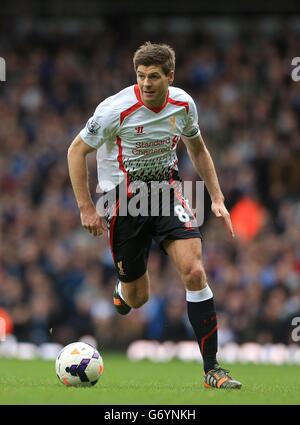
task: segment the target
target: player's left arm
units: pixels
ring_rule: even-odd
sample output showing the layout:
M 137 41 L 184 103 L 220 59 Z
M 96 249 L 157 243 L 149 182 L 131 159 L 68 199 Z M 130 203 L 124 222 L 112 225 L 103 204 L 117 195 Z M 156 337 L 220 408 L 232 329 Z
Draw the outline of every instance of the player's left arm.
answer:
M 192 138 L 189 138 L 182 136 L 182 139 L 186 146 L 190 158 L 196 171 L 203 180 L 210 195 L 212 203 L 211 208 L 216 217 L 222 217 L 233 238 L 234 237 L 234 233 L 230 215 L 224 203 L 224 196 L 221 190 L 214 164 L 211 156 L 201 135 L 200 134 Z

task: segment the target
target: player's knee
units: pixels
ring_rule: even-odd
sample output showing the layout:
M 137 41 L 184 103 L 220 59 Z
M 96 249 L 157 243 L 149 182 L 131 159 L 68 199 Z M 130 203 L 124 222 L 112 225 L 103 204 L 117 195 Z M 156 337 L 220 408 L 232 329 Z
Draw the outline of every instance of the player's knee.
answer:
M 140 294 L 133 299 L 131 303 L 131 307 L 135 308 L 135 309 L 139 308 L 147 302 L 149 298 L 149 294 L 145 293 L 141 294 Z
M 147 284 L 139 282 L 139 284 L 127 284 L 123 286 L 122 287 L 123 294 L 126 302 L 133 308 L 138 308 L 145 304 L 148 301 L 149 297 L 149 285 L 148 281 Z
M 145 288 L 140 288 L 136 289 L 135 287 L 135 290 L 127 294 L 127 299 L 129 303 L 129 305 L 133 308 L 138 308 L 145 304 L 148 301 L 149 297 L 149 290 Z
M 186 268 L 184 272 L 182 277 L 184 282 L 187 289 L 194 290 L 199 290 L 203 288 L 206 284 L 206 276 L 205 271 L 203 265 L 201 261 L 198 261 Z

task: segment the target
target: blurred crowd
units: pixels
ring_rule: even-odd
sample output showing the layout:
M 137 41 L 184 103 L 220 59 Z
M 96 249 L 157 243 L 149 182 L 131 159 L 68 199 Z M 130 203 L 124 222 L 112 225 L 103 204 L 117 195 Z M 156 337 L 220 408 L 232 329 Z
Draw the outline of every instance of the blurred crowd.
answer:
M 228 208 L 233 208 L 244 196 L 254 200 L 264 211 L 264 223 L 254 237 L 231 239 L 222 224 L 210 214 L 209 198 L 205 197 L 206 218 L 202 228 L 204 261 L 210 286 L 213 290 L 219 315 L 220 343 L 254 341 L 262 343 L 291 343 L 291 319 L 300 315 L 300 84 L 291 79 L 291 58 L 300 55 L 300 27 L 288 25 L 284 20 L 273 27 L 257 26 L 253 17 L 249 22 L 233 22 L 232 27 L 217 31 L 201 25 L 190 32 L 177 27 L 169 31 L 162 25 L 139 24 L 130 31 L 118 24 L 71 31 L 11 25 L 10 32 L 0 36 L 0 55 L 6 59 L 7 71 L 6 81 L 0 84 L 0 305 L 10 316 L 13 323 L 13 332 L 20 341 L 29 341 L 39 344 L 50 341 L 66 344 L 88 334 L 95 335 L 101 347 L 119 348 L 138 338 L 176 341 L 194 338 L 187 318 L 184 288 L 169 259 L 154 244 L 150 257 L 151 297 L 146 305 L 124 317 L 119 317 L 113 308 L 112 297 L 116 278 L 107 236 L 94 238 L 81 228 L 79 214 L 69 180 L 66 159 L 68 146 L 83 127 L 100 101 L 136 81 L 132 61 L 133 52 L 145 41 L 167 42 L 176 49 L 177 65 L 174 85 L 181 87 L 192 95 L 197 105 L 202 134 L 214 159 Z M 178 147 L 179 165 L 183 179 L 198 180 L 182 143 Z M 94 154 L 89 156 L 91 190 L 96 201 L 96 163 Z

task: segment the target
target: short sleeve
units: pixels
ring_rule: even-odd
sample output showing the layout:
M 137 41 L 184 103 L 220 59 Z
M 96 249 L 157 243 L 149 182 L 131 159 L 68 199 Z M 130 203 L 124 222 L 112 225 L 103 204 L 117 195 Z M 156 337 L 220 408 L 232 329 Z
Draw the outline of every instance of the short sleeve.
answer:
M 201 134 L 199 127 L 198 120 L 198 115 L 196 106 L 192 98 L 190 96 L 189 103 L 189 109 L 187 119 L 187 123 L 184 129 L 183 130 L 182 135 L 186 137 L 187 138 L 193 138 Z
M 118 123 L 118 119 L 111 106 L 109 100 L 106 100 L 99 104 L 95 111 L 93 116 L 88 120 L 85 127 L 80 131 L 80 135 L 84 142 L 95 149 L 97 149 L 106 142 L 114 140 L 117 130 Z

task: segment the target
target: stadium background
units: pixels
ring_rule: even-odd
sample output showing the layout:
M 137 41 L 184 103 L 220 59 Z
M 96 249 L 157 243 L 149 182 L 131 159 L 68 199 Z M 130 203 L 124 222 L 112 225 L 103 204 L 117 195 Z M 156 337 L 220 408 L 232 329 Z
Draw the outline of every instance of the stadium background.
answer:
M 139 45 L 148 40 L 168 43 L 175 48 L 177 57 L 175 84 L 187 90 L 194 98 L 198 108 L 200 128 L 214 159 L 227 205 L 233 212 L 238 238 L 232 242 L 217 220 L 211 217 L 207 198 L 206 219 L 202 229 L 204 261 L 219 313 L 220 345 L 228 342 L 291 343 L 291 319 L 300 315 L 300 85 L 291 79 L 291 59 L 300 55 L 300 15 L 218 14 L 212 5 L 200 9 L 192 1 L 188 13 L 179 2 L 173 2 L 171 15 L 165 2 L 151 2 L 151 12 L 136 2 L 108 2 L 52 2 L 48 4 L 4 2 L 0 22 L 0 56 L 5 58 L 7 66 L 6 82 L 0 82 L 0 314 L 10 317 L 13 334 L 20 340 L 38 344 L 53 341 L 64 345 L 88 334 L 94 335 L 105 349 L 120 349 L 137 339 L 182 341 L 195 339 L 187 319 L 184 290 L 171 264 L 154 246 L 149 262 L 152 285 L 150 302 L 126 317 L 116 316 L 111 300 L 116 277 L 106 237 L 95 239 L 81 229 L 78 212 L 67 173 L 66 153 L 69 145 L 101 100 L 135 81 L 131 57 Z M 178 150 L 182 177 L 188 180 L 197 178 L 181 145 Z M 94 157 L 89 158 L 92 193 L 96 194 L 96 166 Z M 262 10 L 258 2 L 252 2 L 252 12 Z M 226 12 L 234 6 L 234 2 L 228 2 Z M 294 10 L 285 4 L 287 13 Z

